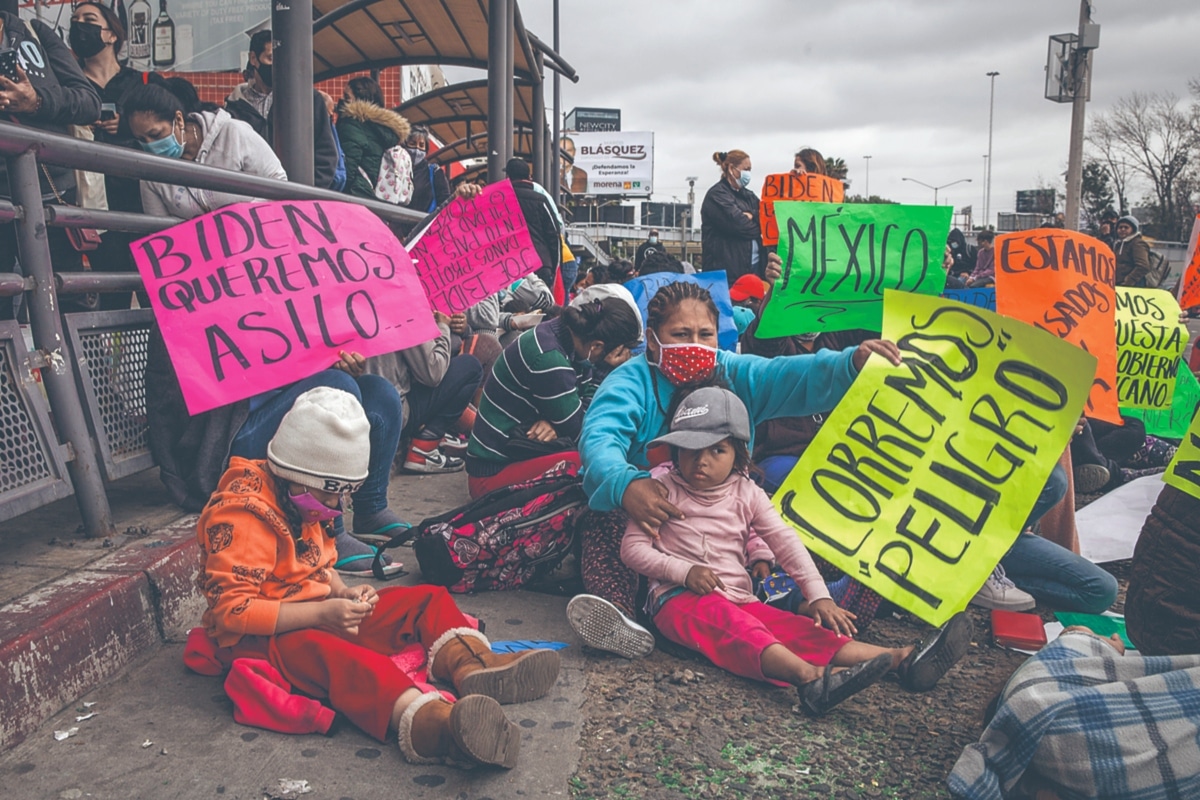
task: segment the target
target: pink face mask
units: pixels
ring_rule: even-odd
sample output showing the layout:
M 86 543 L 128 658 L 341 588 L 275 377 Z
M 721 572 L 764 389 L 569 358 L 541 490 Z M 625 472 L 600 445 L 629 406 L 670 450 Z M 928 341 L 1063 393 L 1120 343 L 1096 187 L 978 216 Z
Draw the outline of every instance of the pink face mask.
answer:
M 654 331 L 650 329 L 649 334 L 654 337 L 659 349 L 658 363 L 654 364 L 673 385 L 678 386 L 689 384 L 709 377 L 716 368 L 717 349 L 704 345 L 690 343 L 662 344 Z
M 338 508 L 330 508 L 323 503 L 310 492 L 305 492 L 297 495 L 289 495 L 290 500 L 300 513 L 302 520 L 306 523 L 323 522 L 335 519 L 343 513 L 340 507 L 340 499 Z

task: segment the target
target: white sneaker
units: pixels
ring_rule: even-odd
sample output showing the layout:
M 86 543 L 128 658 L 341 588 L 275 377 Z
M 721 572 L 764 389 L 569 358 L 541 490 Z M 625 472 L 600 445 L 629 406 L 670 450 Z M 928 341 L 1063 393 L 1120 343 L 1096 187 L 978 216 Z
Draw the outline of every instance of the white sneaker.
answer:
M 970 604 L 985 608 L 1012 611 L 1027 611 L 1033 609 L 1036 605 L 1036 599 L 1031 595 L 1021 590 L 1008 578 L 1002 566 L 998 564 L 982 587 L 971 600 Z
M 630 658 L 648 656 L 654 649 L 654 637 L 648 630 L 629 619 L 613 604 L 597 596 L 584 594 L 572 598 L 567 607 L 568 621 L 580 638 L 590 647 Z

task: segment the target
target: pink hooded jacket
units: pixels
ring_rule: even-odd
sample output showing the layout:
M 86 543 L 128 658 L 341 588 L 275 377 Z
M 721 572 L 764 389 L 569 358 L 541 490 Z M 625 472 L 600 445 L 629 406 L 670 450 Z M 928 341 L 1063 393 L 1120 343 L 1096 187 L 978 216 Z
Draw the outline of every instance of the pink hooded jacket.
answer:
M 694 565 L 706 566 L 719 576 L 726 589 L 715 590 L 732 602 L 741 604 L 759 601 L 752 593 L 752 582 L 746 568 L 748 561 L 771 560 L 774 553 L 779 564 L 796 582 L 807 600 L 814 601 L 831 596 L 811 557 L 794 530 L 785 523 L 763 490 L 746 477 L 735 472 L 719 486 L 706 490 L 692 488 L 669 462 L 655 467 L 650 474 L 667 488 L 669 501 L 683 512 L 685 520 L 670 519 L 659 528 L 659 540 L 652 539 L 633 521 L 628 525 L 622 543 L 621 558 L 628 567 L 650 579 L 651 602 L 673 588 L 685 586 L 687 574 Z

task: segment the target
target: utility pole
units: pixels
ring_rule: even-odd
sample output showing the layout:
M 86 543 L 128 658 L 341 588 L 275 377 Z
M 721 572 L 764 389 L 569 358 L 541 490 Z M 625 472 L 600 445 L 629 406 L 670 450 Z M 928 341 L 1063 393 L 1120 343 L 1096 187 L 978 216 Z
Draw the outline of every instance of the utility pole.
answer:
M 989 109 L 988 148 L 986 167 L 985 184 L 984 221 L 985 230 L 990 223 L 991 179 L 993 158 L 992 157 L 994 111 L 994 94 L 995 78 L 1000 74 L 997 70 L 986 73 L 991 83 Z
M 551 152 L 553 183 L 551 191 L 556 206 L 562 206 L 562 169 L 560 148 L 562 132 L 561 123 L 561 94 L 560 75 L 558 70 L 553 70 L 553 81 L 552 114 L 553 124 Z M 553 0 L 553 48 L 557 56 L 560 48 L 560 15 L 559 0 Z
M 681 228 L 682 233 L 681 260 L 686 261 L 687 259 L 688 246 L 693 219 L 694 201 L 694 185 L 697 179 L 696 177 L 688 177 L 689 188 L 688 197 L 688 208 L 683 215 L 683 224 Z
M 865 164 L 865 176 L 864 199 L 868 203 L 870 202 L 869 181 L 869 168 L 871 155 L 864 155 L 863 157 Z
M 1098 44 L 1098 26 L 1092 27 L 1090 0 L 1081 0 L 1077 46 L 1074 52 L 1072 70 L 1073 96 L 1066 190 L 1065 228 L 1078 231 L 1082 176 L 1082 161 L 1085 127 L 1086 105 L 1090 92 L 1090 83 L 1092 52 Z

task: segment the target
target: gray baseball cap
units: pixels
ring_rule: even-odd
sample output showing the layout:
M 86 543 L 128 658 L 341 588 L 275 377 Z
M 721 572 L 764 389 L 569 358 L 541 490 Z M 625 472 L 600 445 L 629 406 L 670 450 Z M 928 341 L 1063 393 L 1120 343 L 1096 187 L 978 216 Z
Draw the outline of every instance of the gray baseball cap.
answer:
M 683 400 L 670 424 L 671 432 L 653 440 L 651 444 L 666 444 L 692 450 L 706 448 L 728 437 L 748 442 L 752 436 L 748 411 L 740 398 L 730 390 L 716 387 L 705 387 L 694 391 Z

